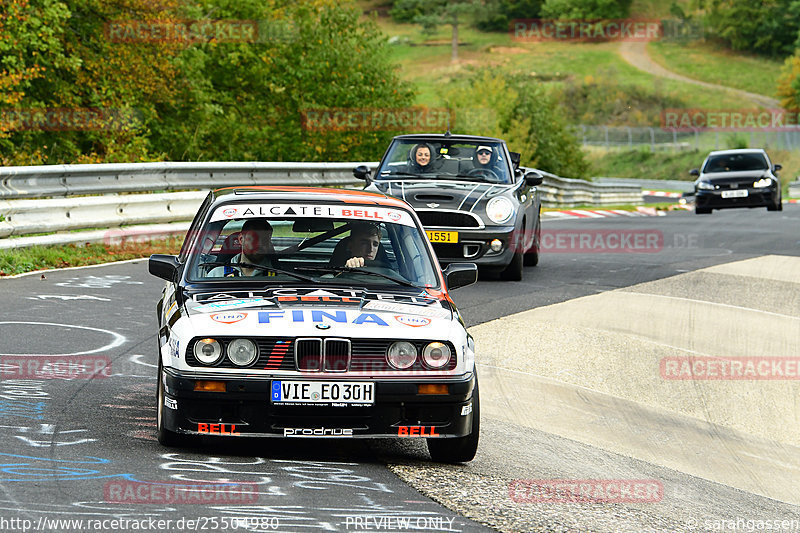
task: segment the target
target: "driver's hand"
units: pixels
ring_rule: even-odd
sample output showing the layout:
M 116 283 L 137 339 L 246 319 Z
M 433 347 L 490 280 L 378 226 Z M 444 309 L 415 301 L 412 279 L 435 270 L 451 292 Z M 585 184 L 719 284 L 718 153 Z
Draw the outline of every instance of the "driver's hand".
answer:
M 364 258 L 360 257 L 355 257 L 348 259 L 345 264 L 345 267 L 352 268 L 364 267 L 365 262 Z

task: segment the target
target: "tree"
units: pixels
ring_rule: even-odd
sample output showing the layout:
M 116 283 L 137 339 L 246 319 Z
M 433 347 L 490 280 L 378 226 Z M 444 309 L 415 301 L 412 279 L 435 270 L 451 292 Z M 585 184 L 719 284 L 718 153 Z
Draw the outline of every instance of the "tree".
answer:
M 440 25 L 448 23 L 451 27 L 451 62 L 456 62 L 458 58 L 458 26 L 463 23 L 465 18 L 475 14 L 480 5 L 479 0 L 398 0 L 391 11 L 392 16 L 395 20 L 415 23 L 423 25 L 424 31 L 432 32 Z
M 735 50 L 748 51 L 763 55 L 784 57 L 789 55 L 794 51 L 800 28 L 800 2 L 795 0 L 714 0 L 706 21 L 715 35 Z
M 777 94 L 779 96 L 781 106 L 788 111 L 795 114 L 800 113 L 800 56 L 796 54 L 787 59 L 783 67 L 782 73 L 778 81 Z
M 464 83 L 445 94 L 446 104 L 455 110 L 455 126 L 458 133 L 493 136 L 505 139 L 510 150 L 522 153 L 522 166 L 532 166 L 567 177 L 585 177 L 588 167 L 576 135 L 571 130 L 563 114 L 558 95 L 548 91 L 523 76 L 509 76 L 496 69 L 486 68 L 477 72 Z M 460 116 L 468 116 L 482 110 L 488 111 L 479 114 L 484 120 L 465 125 L 463 120 L 459 121 Z
M 486 0 L 482 9 L 476 11 L 476 27 L 481 30 L 486 31 L 508 31 L 513 21 L 521 19 L 534 19 L 539 17 L 544 0 Z
M 544 18 L 570 20 L 622 19 L 629 15 L 632 0 L 545 0 L 541 11 Z

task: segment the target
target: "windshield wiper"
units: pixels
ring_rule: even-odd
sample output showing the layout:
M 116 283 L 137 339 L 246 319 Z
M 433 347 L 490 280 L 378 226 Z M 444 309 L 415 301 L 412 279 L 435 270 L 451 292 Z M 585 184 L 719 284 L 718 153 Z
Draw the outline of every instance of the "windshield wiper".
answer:
M 273 272 L 279 274 L 285 274 L 304 281 L 313 282 L 317 282 L 313 278 L 285 270 L 272 267 L 271 266 L 257 265 L 245 262 L 241 262 L 232 264 L 227 262 L 220 262 L 208 262 L 200 263 L 197 267 L 208 266 L 219 266 L 242 267 L 263 270 Z
M 423 288 L 423 285 L 415 284 L 405 279 L 394 277 L 389 275 L 360 268 L 340 267 L 323 267 L 297 267 L 297 270 L 306 271 L 314 271 L 340 273 L 352 273 L 363 274 L 381 277 L 392 281 L 402 285 L 417 288 Z

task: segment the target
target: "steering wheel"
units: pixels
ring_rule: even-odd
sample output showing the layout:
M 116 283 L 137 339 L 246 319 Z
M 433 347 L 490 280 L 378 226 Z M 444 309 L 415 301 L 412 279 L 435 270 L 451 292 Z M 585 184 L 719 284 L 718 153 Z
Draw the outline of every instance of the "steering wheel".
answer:
M 482 177 L 482 178 L 495 181 L 500 181 L 500 178 L 494 170 L 487 168 L 474 168 L 467 172 L 468 176 Z

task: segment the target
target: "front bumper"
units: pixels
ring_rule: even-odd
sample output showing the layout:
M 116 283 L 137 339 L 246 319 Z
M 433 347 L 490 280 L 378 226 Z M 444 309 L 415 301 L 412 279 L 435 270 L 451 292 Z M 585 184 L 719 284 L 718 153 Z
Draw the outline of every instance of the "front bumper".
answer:
M 761 189 L 747 188 L 747 197 L 737 198 L 722 198 L 720 191 L 696 190 L 695 197 L 695 203 L 696 207 L 705 208 L 712 208 L 716 209 L 740 207 L 760 207 L 771 206 L 776 202 L 777 194 L 777 190 L 773 188 L 759 188 Z
M 512 226 L 503 226 L 501 227 L 489 227 L 479 230 L 466 230 L 458 228 L 439 229 L 439 227 L 430 231 L 458 231 L 459 243 L 432 243 L 440 264 L 445 265 L 455 262 L 472 262 L 483 267 L 506 267 L 513 258 L 517 239 L 516 228 Z M 490 243 L 497 238 L 504 244 L 500 252 L 491 251 Z
M 161 377 L 165 384 L 164 429 L 180 434 L 255 437 L 351 437 L 358 438 L 422 436 L 429 437 L 461 437 L 470 434 L 472 426 L 472 395 L 475 384 L 475 373 L 454 378 L 418 380 L 368 380 L 375 382 L 375 403 L 371 406 L 285 406 L 273 404 L 270 399 L 272 378 L 210 377 L 187 376 L 166 367 Z M 225 381 L 227 392 L 196 392 L 193 387 L 197 379 Z M 448 394 L 434 395 L 417 395 L 417 385 L 425 383 L 448 384 Z M 347 379 L 341 375 L 341 381 L 359 381 Z M 331 381 L 331 375 L 322 380 Z M 304 376 L 297 379 L 308 381 Z

